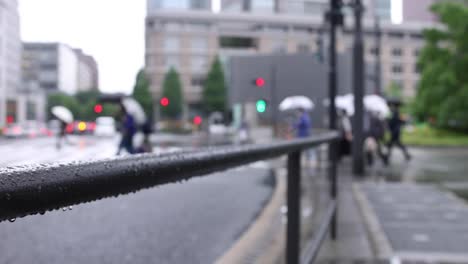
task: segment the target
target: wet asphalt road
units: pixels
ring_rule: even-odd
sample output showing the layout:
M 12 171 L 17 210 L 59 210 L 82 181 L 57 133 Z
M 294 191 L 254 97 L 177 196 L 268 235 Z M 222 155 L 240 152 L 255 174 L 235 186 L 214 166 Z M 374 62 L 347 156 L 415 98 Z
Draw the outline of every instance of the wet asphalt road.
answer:
M 77 206 L 71 210 L 50 212 L 42 216 L 32 216 L 17 220 L 13 223 L 7 222 L 0 223 L 0 263 L 61 263 L 212 263 L 230 247 L 242 232 L 246 229 L 268 200 L 272 192 L 271 178 L 268 170 L 257 166 L 233 170 L 208 177 L 189 181 L 183 184 L 174 184 L 143 191 L 133 194 Z M 102 153 L 102 149 L 107 143 L 101 141 L 96 146 L 88 144 L 78 152 L 81 160 L 92 153 Z M 36 159 L 34 144 L 32 140 L 27 148 L 31 150 L 31 159 Z M 47 160 L 42 154 L 39 161 L 43 162 Z M 22 158 L 29 156 L 20 152 Z M 72 154 L 65 159 L 74 159 Z M 64 150 L 67 154 L 75 151 Z M 38 144 L 45 144 L 40 139 Z M 112 155 L 113 149 L 107 153 Z M 17 164 L 18 160 L 10 163 Z

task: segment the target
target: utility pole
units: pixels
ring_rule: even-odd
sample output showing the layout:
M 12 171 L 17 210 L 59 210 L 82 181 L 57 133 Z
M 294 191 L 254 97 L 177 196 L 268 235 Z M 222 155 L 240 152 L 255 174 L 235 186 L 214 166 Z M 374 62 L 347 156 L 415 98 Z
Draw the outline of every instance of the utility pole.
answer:
M 353 4 L 355 20 L 355 32 L 353 50 L 353 82 L 355 115 L 354 116 L 352 149 L 353 163 L 353 173 L 360 176 L 364 175 L 364 111 L 363 99 L 365 92 L 365 88 L 364 75 L 365 71 L 364 62 L 364 48 L 362 26 L 362 18 L 364 10 L 361 0 L 354 0 Z
M 278 112 L 277 91 L 277 67 L 276 60 L 275 60 L 271 68 L 271 100 L 273 119 L 273 134 L 276 139 L 279 135 L 278 130 Z
M 380 20 L 379 16 L 375 16 L 375 53 L 376 51 L 375 58 L 375 74 L 374 78 L 375 82 L 375 94 L 379 95 L 383 95 L 383 93 L 381 83 L 381 35 Z
M 329 126 L 330 130 L 337 130 L 337 123 L 336 121 L 337 117 L 335 99 L 337 95 L 337 70 L 336 33 L 337 27 L 343 25 L 342 0 L 330 0 L 330 9 L 326 15 L 326 18 L 329 23 L 329 35 L 330 39 L 329 52 L 329 71 L 328 75 L 329 79 L 329 99 L 330 103 L 329 114 Z M 331 183 L 330 188 L 331 195 L 335 200 L 337 197 L 337 169 L 336 165 L 337 153 L 337 146 L 336 142 L 331 142 L 329 150 L 329 158 L 330 162 L 329 175 Z M 331 236 L 334 241 L 337 235 L 337 216 L 336 212 L 332 220 L 331 229 Z

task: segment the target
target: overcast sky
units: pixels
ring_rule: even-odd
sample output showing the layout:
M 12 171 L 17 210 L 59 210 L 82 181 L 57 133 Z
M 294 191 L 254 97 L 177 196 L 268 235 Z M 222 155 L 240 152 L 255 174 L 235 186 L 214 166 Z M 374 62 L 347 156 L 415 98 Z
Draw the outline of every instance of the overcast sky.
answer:
M 103 92 L 131 92 L 136 72 L 144 65 L 144 32 L 145 0 L 19 0 L 21 23 L 21 36 L 24 41 L 45 41 L 60 42 L 68 44 L 75 48 L 81 48 L 86 53 L 94 56 L 98 63 L 100 74 L 100 87 Z

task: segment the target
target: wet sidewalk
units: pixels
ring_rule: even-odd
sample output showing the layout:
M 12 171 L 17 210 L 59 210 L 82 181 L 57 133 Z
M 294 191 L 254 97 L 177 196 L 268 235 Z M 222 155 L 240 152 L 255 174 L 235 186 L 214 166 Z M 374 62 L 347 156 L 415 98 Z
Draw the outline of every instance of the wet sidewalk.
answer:
M 468 226 L 465 222 L 468 218 L 468 205 L 453 194 L 442 190 L 432 185 L 404 183 L 365 183 L 356 185 L 357 194 L 361 203 L 368 227 L 372 230 L 371 239 L 380 236 L 379 246 L 387 249 L 382 253 L 391 258 L 403 261 L 420 261 L 434 263 L 468 263 Z
M 351 166 L 348 159 L 339 166 L 339 182 L 338 241 L 327 240 L 322 247 L 317 263 L 468 263 L 468 208 L 467 203 L 444 188 L 448 183 L 459 186 L 465 176 L 462 169 L 468 153 L 467 149 L 457 149 L 447 153 L 443 150 L 413 149 L 415 159 L 409 163 L 405 162 L 402 156 L 396 153 L 392 165 L 387 168 L 380 166 L 367 170 L 368 176 L 362 179 L 353 177 L 350 170 Z M 422 179 L 423 183 L 417 181 Z

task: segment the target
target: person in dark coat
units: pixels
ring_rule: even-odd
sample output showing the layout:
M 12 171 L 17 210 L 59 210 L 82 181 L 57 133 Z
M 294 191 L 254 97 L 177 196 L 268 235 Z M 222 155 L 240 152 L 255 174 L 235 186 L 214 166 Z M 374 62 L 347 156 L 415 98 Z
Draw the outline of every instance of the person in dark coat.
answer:
M 125 106 L 124 108 L 121 104 L 121 109 L 123 114 L 121 127 L 121 131 L 122 137 L 118 148 L 117 155 L 119 155 L 122 149 L 124 149 L 130 154 L 134 154 L 135 150 L 133 146 L 133 139 L 137 131 L 137 126 L 134 117 L 126 111 Z
M 401 132 L 403 125 L 404 127 L 405 121 L 401 118 L 398 106 L 393 105 L 395 106 L 392 106 L 392 115 L 388 122 L 391 137 L 390 140 L 387 145 L 388 149 L 388 158 L 390 158 L 391 154 L 392 148 L 395 144 L 398 148 L 400 148 L 408 162 L 411 158 L 411 156 L 405 146 L 401 141 Z
M 381 160 L 383 161 L 384 165 L 388 165 L 388 156 L 383 153 L 382 144 L 384 140 L 385 132 L 385 124 L 384 120 L 379 117 L 379 113 L 377 112 L 372 112 L 370 113 L 369 122 L 369 126 L 368 137 L 374 141 L 375 145 L 376 151 Z M 368 160 L 370 165 L 373 165 L 374 155 L 374 153 L 368 153 Z

